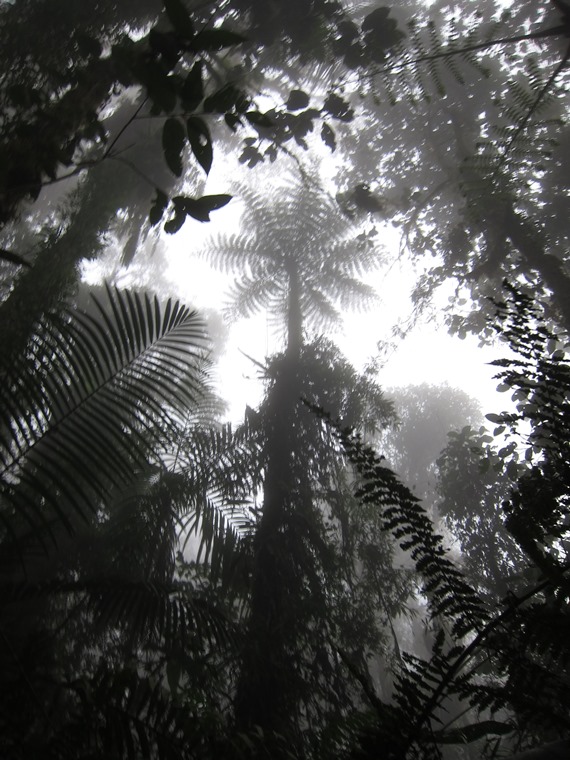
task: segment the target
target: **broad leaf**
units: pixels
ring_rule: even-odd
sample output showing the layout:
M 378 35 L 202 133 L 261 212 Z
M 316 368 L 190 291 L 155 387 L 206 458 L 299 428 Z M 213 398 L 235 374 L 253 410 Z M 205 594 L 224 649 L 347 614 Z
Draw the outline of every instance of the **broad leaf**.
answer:
M 168 166 L 177 177 L 181 177 L 183 169 L 182 154 L 185 145 L 186 135 L 183 124 L 177 118 L 170 118 L 166 120 L 163 128 L 162 141 L 165 159 Z
M 186 39 L 192 39 L 194 36 L 194 28 L 190 17 L 182 1 L 183 0 L 163 0 L 165 11 L 177 34 Z
M 214 210 L 221 208 L 231 201 L 232 196 L 224 194 L 217 195 L 205 196 L 198 199 L 187 198 L 183 198 L 184 204 L 184 208 L 187 214 L 199 221 L 204 222 L 210 221 L 210 213 Z
M 324 123 L 321 130 L 321 138 L 326 145 L 334 152 L 336 147 L 336 143 L 335 136 L 334 132 L 328 124 Z
M 232 85 L 226 85 L 209 97 L 204 102 L 204 111 L 223 114 L 234 110 L 238 113 L 244 113 L 249 109 L 250 101 L 243 91 Z
M 165 223 L 164 228 L 165 232 L 169 234 L 174 234 L 180 230 L 184 224 L 186 217 L 186 211 L 180 207 L 175 208 L 175 212 L 174 216 Z
M 197 117 L 192 117 L 187 120 L 187 133 L 189 142 L 194 155 L 206 173 L 207 175 L 211 169 L 213 158 L 213 151 L 211 137 L 206 123 L 201 119 Z
M 25 258 L 18 254 L 12 251 L 2 248 L 0 250 L 0 259 L 15 264 L 29 268 L 32 266 Z
M 347 122 L 351 121 L 354 117 L 354 111 L 347 102 L 337 95 L 331 92 L 327 98 L 323 106 L 323 110 L 329 113 L 336 119 Z
M 275 125 L 274 121 L 266 114 L 261 113 L 258 111 L 247 111 L 245 114 L 245 118 L 254 126 L 264 128 L 270 128 Z
M 166 68 L 170 71 L 175 67 L 179 60 L 181 53 L 179 41 L 178 37 L 173 32 L 165 33 L 152 29 L 149 34 L 149 44 L 154 52 L 161 56 L 162 62 L 166 64 Z
M 153 204 L 149 213 L 149 221 L 152 226 L 156 226 L 161 220 L 168 205 L 169 200 L 166 194 L 157 188 L 156 191 L 156 197 L 153 201 Z
M 398 28 L 396 20 L 389 18 L 390 11 L 390 7 L 379 7 L 366 16 L 362 24 L 362 29 L 364 33 L 364 45 L 371 58 L 378 62 L 384 62 L 386 51 L 400 43 L 406 35 Z
M 173 111 L 176 105 L 177 98 L 174 88 L 174 79 L 167 75 L 163 65 L 159 61 L 149 60 L 141 56 L 134 68 L 137 75 L 141 83 L 146 87 L 148 95 L 152 103 L 151 113 L 156 114 L 163 112 L 168 113 Z
M 294 111 L 301 110 L 308 107 L 310 101 L 308 95 L 304 91 L 297 89 L 293 89 L 290 93 L 289 97 L 287 101 L 286 106 L 289 111 Z
M 226 113 L 224 116 L 224 120 L 231 131 L 235 133 L 237 129 L 237 127 L 242 125 L 242 121 L 237 115 L 230 113 Z
M 181 97 L 184 105 L 188 110 L 192 111 L 196 109 L 204 97 L 204 92 L 202 76 L 202 61 L 197 61 L 188 74 L 181 89 Z

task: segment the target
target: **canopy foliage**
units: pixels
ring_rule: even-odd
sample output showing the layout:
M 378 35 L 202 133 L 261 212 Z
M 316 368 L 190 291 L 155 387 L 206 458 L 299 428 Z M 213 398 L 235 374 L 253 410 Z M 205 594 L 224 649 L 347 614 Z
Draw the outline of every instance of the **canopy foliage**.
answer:
M 569 516 L 569 328 L 567 102 L 570 14 L 566 1 L 470 4 L 405 2 L 395 7 L 331 0 L 277 2 L 156 0 L 79 4 L 66 0 L 0 2 L 4 44 L 0 53 L 0 377 L 0 745 L 2 757 L 18 758 L 271 758 L 281 760 L 357 760 L 503 756 L 537 745 L 564 752 L 570 735 Z M 375 303 L 369 273 L 406 255 L 417 269 L 412 315 L 393 330 L 402 336 L 446 284 L 456 290 L 443 314 L 452 332 L 498 338 L 512 353 L 496 362 L 500 389 L 512 394 L 514 409 L 487 414 L 488 432 L 463 399 L 457 425 L 445 391 L 402 391 L 400 439 L 411 436 L 415 448 L 398 440 L 395 411 L 376 381 L 374 365 L 358 373 L 324 332 L 349 308 Z M 225 422 L 211 380 L 210 343 L 198 312 L 174 298 L 106 284 L 88 295 L 80 276 L 85 260 L 111 255 L 126 272 L 145 250 L 221 216 L 234 195 L 241 202 L 240 230 L 215 234 L 201 250 L 233 276 L 231 314 L 243 318 L 265 309 L 286 330 L 281 352 L 256 362 L 265 398 L 236 425 Z M 428 409 L 453 430 L 438 459 Z M 402 232 L 399 255 L 387 245 L 389 224 Z M 224 162 L 236 172 L 211 191 Z

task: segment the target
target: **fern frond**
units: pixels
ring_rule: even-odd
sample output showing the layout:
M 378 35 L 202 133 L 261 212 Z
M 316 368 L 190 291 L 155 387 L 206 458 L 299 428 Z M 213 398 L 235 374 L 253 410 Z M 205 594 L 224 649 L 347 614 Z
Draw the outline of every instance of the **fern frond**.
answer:
M 419 501 L 398 479 L 396 475 L 383 465 L 381 460 L 370 447 L 362 443 L 358 436 L 334 423 L 322 410 L 313 407 L 313 411 L 323 418 L 343 447 L 349 459 L 364 482 L 357 489 L 356 496 L 365 503 L 378 505 L 381 514 L 384 530 L 391 532 L 403 550 L 410 553 L 418 572 L 424 579 L 424 592 L 428 595 L 433 614 L 453 619 L 455 635 L 463 635 L 468 631 L 478 630 L 488 617 L 482 600 L 466 581 L 461 573 L 447 557 L 441 536 L 434 533 L 432 523 L 427 514 L 419 505 Z
M 570 46 L 564 56 L 543 85 L 535 69 L 532 65 L 528 78 L 532 94 L 525 92 L 521 86 L 515 81 L 511 87 L 511 94 L 515 103 L 524 109 L 524 115 L 517 119 L 507 143 L 500 151 L 500 157 L 495 168 L 493 177 L 497 176 L 507 162 L 511 163 L 510 158 L 516 147 L 519 147 L 526 131 L 531 127 L 534 134 L 541 134 L 543 123 L 533 121 L 537 115 L 548 107 L 549 103 L 554 101 L 556 97 L 555 85 L 558 77 L 565 67 L 570 56 Z
M 497 189 L 510 190 L 517 194 L 529 179 L 540 178 L 551 159 L 562 125 L 563 115 L 557 116 L 561 92 L 565 89 L 558 81 L 570 55 L 570 47 L 563 58 L 546 79 L 532 56 L 525 61 L 524 71 L 508 82 L 505 92 L 500 95 L 502 122 L 489 125 L 489 136 L 479 142 L 474 156 L 466 161 L 464 172 L 469 172 L 470 166 L 482 177 L 491 181 Z M 467 194 L 468 200 L 472 201 L 473 195 Z
M 280 279 L 275 279 L 264 273 L 260 277 L 244 275 L 236 282 L 232 286 L 229 293 L 230 304 L 226 311 L 232 318 L 251 317 L 276 300 L 281 301 L 286 298 L 286 288 L 281 275 Z

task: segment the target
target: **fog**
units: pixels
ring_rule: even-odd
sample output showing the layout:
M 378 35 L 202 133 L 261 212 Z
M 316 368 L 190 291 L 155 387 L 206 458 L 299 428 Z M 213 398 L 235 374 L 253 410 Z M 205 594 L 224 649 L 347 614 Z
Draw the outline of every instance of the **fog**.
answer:
M 0 744 L 2 757 L 297 760 L 420 760 L 563 756 L 570 741 L 568 619 L 570 414 L 568 221 L 568 75 L 570 8 L 564 0 L 462 2 L 407 0 L 392 7 L 344 0 L 287 3 L 103 0 L 90 6 L 63 0 L 0 2 L 2 36 L 0 90 L 0 395 Z

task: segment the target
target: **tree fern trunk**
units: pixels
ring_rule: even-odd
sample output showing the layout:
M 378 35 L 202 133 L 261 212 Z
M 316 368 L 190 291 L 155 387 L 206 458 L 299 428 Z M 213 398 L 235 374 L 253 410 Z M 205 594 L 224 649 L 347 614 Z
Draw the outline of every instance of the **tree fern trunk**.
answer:
M 255 541 L 255 560 L 251 596 L 249 629 L 243 652 L 242 668 L 235 701 L 235 716 L 238 730 L 247 731 L 259 726 L 265 737 L 263 751 L 273 758 L 284 756 L 286 749 L 290 752 L 300 685 L 292 659 L 295 655 L 297 606 L 300 591 L 301 569 L 296 564 L 290 542 L 294 540 L 288 525 L 288 517 L 299 507 L 300 479 L 295 467 L 296 453 L 299 447 L 298 408 L 300 394 L 299 377 L 299 363 L 302 344 L 302 318 L 299 281 L 295 271 L 290 280 L 287 341 L 286 351 L 279 364 L 274 383 L 268 394 L 265 419 L 266 431 L 266 469 L 262 515 Z M 287 747 L 276 735 L 287 737 Z
M 287 347 L 286 352 L 293 365 L 298 365 L 303 342 L 303 320 L 301 298 L 301 287 L 298 269 L 295 262 L 291 262 L 288 273 L 289 275 L 289 286 L 287 312 Z

